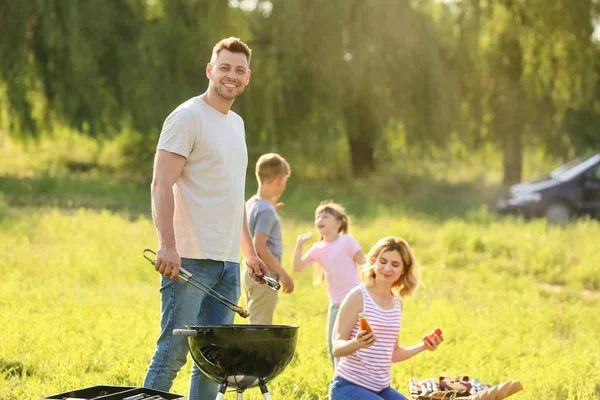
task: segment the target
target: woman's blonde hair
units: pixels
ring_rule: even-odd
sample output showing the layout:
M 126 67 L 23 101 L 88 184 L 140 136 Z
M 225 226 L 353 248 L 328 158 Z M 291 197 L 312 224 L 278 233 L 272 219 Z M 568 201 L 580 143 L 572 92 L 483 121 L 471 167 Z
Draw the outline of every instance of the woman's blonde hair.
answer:
M 347 215 L 344 207 L 331 201 L 327 200 L 320 203 L 315 212 L 315 217 L 323 213 L 326 213 L 332 216 L 337 220 L 341 222 L 341 224 L 338 230 L 338 234 L 346 234 L 349 232 L 350 224 L 350 217 Z M 314 264 L 313 273 L 313 284 L 318 285 L 324 281 L 324 272 L 320 264 Z
M 361 276 L 364 281 L 371 282 L 376 278 L 375 265 L 381 254 L 388 251 L 397 251 L 400 255 L 403 262 L 404 271 L 398 280 L 392 286 L 392 290 L 402 297 L 413 294 L 420 285 L 420 267 L 408 243 L 402 238 L 389 236 L 381 239 L 372 247 L 367 256 L 367 262 L 363 267 L 361 271 Z

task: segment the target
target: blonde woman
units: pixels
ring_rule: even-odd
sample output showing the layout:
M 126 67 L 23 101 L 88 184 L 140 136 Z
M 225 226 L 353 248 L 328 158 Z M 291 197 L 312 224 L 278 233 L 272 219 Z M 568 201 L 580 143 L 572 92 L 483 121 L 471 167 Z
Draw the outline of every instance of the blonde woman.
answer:
M 366 283 L 360 285 L 351 291 L 341 304 L 334 329 L 333 355 L 341 358 L 330 386 L 330 400 L 380 400 L 407 400 L 407 398 L 391 387 L 391 367 L 393 363 L 404 361 L 426 350 L 434 351 L 443 340 L 443 336 L 434 335 L 428 340 L 409 347 L 401 347 L 398 343 L 403 308 L 401 298 L 412 294 L 419 285 L 419 277 L 418 264 L 407 242 L 401 238 L 385 237 L 377 242 L 369 252 L 367 258 L 367 264 L 363 267 L 362 276 Z M 371 332 L 359 328 L 358 313 L 363 313 L 372 328 Z

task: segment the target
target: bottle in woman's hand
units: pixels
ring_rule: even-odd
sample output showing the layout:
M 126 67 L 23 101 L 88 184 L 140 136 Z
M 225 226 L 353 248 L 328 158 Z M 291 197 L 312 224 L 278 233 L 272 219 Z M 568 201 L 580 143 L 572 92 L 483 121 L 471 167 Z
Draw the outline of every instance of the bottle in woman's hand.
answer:
M 359 330 L 357 334 L 356 339 L 359 344 L 360 348 L 366 348 L 370 347 L 374 344 L 376 339 L 373 331 L 371 327 L 365 317 L 363 313 L 358 313 L 359 321 Z
M 439 336 L 443 335 L 442 334 L 442 330 L 439 328 L 435 328 L 435 330 L 431 333 L 427 335 L 423 336 L 423 342 L 425 342 L 430 344 L 432 343 L 434 339 L 434 335 Z
M 363 313 L 358 313 L 360 330 L 366 331 L 368 334 L 368 332 L 372 332 L 372 328 L 370 326 Z

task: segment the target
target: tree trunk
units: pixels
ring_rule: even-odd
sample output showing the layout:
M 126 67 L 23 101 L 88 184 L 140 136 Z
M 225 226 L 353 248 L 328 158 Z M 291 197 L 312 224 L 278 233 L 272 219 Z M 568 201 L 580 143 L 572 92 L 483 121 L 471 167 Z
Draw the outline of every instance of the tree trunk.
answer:
M 519 42 L 515 37 L 507 36 L 501 43 L 502 54 L 504 54 L 503 61 L 499 66 L 498 87 L 496 120 L 497 132 L 501 134 L 503 150 L 503 185 L 511 185 L 520 182 L 522 177 L 523 151 L 523 137 L 527 118 L 525 110 L 529 100 L 526 91 L 522 85 L 523 66 L 522 68 L 523 53 Z M 513 0 L 505 0 L 511 5 Z
M 521 182 L 522 176 L 523 153 L 522 148 L 522 129 L 518 129 L 521 127 L 516 127 L 507 131 L 504 137 L 503 146 L 503 185 L 510 185 Z
M 352 174 L 356 177 L 363 176 L 370 172 L 374 171 L 375 168 L 373 154 L 373 144 L 368 140 L 368 136 L 360 136 L 353 138 L 349 138 Z
M 345 112 L 346 128 L 350 150 L 350 157 L 352 173 L 355 177 L 365 176 L 366 174 L 375 170 L 374 155 L 373 157 L 374 147 L 374 141 L 377 136 L 377 125 L 374 120 L 373 115 L 370 109 L 370 104 L 362 100 L 365 97 L 361 97 L 358 101 L 353 102 L 346 108 Z

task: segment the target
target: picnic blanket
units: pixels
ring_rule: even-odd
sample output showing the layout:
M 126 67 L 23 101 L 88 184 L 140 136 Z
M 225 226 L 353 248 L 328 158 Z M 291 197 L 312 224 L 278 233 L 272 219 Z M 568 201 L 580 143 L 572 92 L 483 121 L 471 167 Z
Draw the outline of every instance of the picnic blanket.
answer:
M 457 399 L 464 400 L 502 400 L 523 389 L 521 382 L 517 380 L 509 381 L 496 385 L 480 383 L 478 379 L 472 379 L 465 375 L 455 377 L 441 376 L 438 379 L 434 378 L 425 379 L 413 378 L 409 380 L 409 389 L 413 400 Z

